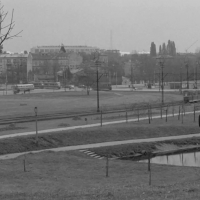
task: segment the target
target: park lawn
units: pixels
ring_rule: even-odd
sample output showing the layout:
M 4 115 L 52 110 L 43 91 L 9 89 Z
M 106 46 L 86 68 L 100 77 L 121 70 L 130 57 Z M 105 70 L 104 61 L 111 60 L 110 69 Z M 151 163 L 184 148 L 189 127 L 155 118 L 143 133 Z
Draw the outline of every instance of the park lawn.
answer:
M 27 115 L 34 115 L 34 107 L 38 107 L 38 114 L 47 113 L 57 112 L 61 112 L 66 111 L 68 114 L 77 113 L 96 111 L 97 103 L 97 97 L 95 91 L 91 91 L 89 96 L 81 91 L 69 91 L 67 92 L 58 92 L 38 93 L 26 94 L 1 96 L 0 107 L 0 116 L 11 115 L 9 116 Z M 106 110 L 115 108 L 119 109 L 121 108 L 125 109 L 128 105 L 138 103 L 142 103 L 161 102 L 161 93 L 157 92 L 121 92 L 117 92 L 113 91 L 109 92 L 100 91 L 100 109 Z M 177 101 L 182 100 L 182 96 L 177 93 L 165 93 L 165 102 Z
M 148 200 L 159 200 L 163 198 L 177 200 L 200 200 L 199 179 L 200 169 L 193 167 L 181 167 L 151 164 L 152 176 L 152 182 L 150 187 L 148 184 L 149 175 L 147 169 L 147 164 L 130 161 L 114 160 L 109 160 L 109 177 L 105 177 L 106 172 L 105 171 L 106 161 L 93 158 L 83 153 L 76 151 L 71 152 L 60 152 L 58 153 L 48 152 L 36 154 L 28 154 L 26 157 L 26 172 L 24 172 L 23 162 L 24 156 L 13 159 L 0 161 L 0 175 L 1 179 L 0 196 L 0 200 L 19 200 L 23 199 L 48 200 L 59 200 L 63 199 L 72 200 L 108 200 L 106 199 L 115 200 L 130 199 L 139 200 L 143 199 Z
M 164 118 L 162 119 L 155 119 L 151 121 L 150 125 L 147 119 L 139 122 L 132 122 L 112 125 L 102 126 L 104 127 L 83 128 L 72 130 L 50 133 L 43 134 L 39 134 L 39 142 L 38 147 L 35 143 L 35 135 L 25 136 L 3 139 L 0 140 L 0 154 L 4 154 L 36 150 L 52 148 L 68 146 L 97 143 L 113 141 L 118 141 L 134 139 L 151 138 L 162 137 L 166 136 L 183 135 L 199 133 L 199 128 L 197 122 L 193 123 L 193 115 L 185 115 L 183 122 L 176 117 L 169 117 L 167 123 Z

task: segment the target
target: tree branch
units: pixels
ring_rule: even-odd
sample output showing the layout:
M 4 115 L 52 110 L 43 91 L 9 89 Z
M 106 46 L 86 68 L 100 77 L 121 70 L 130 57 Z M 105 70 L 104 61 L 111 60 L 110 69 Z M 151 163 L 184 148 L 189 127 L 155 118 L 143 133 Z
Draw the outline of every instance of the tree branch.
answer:
M 13 8 L 11 16 L 10 23 L 2 27 L 0 27 L 0 45 L 2 45 L 4 41 L 15 38 L 16 37 L 22 37 L 18 34 L 22 33 L 23 30 L 22 30 L 15 34 L 11 34 L 11 33 L 13 30 L 15 26 L 15 21 L 13 21 L 14 15 L 14 10 Z M 3 12 L 3 5 L 0 9 L 0 14 L 1 12 L 0 17 L 1 17 L 0 24 L 1 26 L 2 24 L 5 20 L 8 15 L 8 13 L 7 11 L 4 15 Z M 3 34 L 2 31 L 2 30 L 5 30 Z

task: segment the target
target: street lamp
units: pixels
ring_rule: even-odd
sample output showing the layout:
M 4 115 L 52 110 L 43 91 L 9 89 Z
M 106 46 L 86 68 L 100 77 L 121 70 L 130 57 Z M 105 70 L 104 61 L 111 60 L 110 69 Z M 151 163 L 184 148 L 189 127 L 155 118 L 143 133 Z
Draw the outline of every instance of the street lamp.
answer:
M 96 77 L 97 91 L 97 112 L 100 112 L 99 105 L 99 69 L 98 69 L 100 64 L 99 57 L 99 52 L 96 52 L 95 54 L 95 58 L 96 72 Z
M 198 82 L 197 84 L 198 79 L 198 75 L 197 71 L 198 73 L 197 69 L 198 71 L 198 66 L 200 66 L 200 61 L 198 60 L 197 59 L 196 63 L 195 76 L 196 74 L 195 78 L 196 84 L 195 82 L 196 86 L 196 89 L 198 89 Z
M 103 74 L 101 74 L 100 78 L 99 75 L 99 65 L 100 67 L 102 63 L 107 63 L 107 55 L 99 55 L 101 54 L 97 51 L 96 50 L 95 56 L 94 63 L 95 61 L 96 71 L 96 76 L 97 92 L 97 112 L 100 112 L 99 105 L 99 80 Z
M 189 66 L 188 64 L 188 60 L 189 59 L 185 58 L 184 62 L 187 72 L 187 89 L 189 89 L 189 74 L 188 70 Z
M 162 97 L 162 101 L 161 101 L 163 105 L 164 101 L 164 81 L 163 70 L 165 61 L 163 56 L 159 56 L 155 58 L 158 60 L 158 64 L 160 65 L 161 71 L 161 83 Z
M 182 65 L 180 68 L 180 92 L 182 95 Z

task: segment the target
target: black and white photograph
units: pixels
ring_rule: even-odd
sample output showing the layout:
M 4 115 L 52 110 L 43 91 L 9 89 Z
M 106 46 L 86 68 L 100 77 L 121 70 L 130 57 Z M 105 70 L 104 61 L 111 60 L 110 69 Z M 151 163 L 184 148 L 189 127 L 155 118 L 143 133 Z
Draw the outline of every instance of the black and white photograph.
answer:
M 0 0 L 0 200 L 164 200 L 200 200 L 200 22 L 200 0 Z

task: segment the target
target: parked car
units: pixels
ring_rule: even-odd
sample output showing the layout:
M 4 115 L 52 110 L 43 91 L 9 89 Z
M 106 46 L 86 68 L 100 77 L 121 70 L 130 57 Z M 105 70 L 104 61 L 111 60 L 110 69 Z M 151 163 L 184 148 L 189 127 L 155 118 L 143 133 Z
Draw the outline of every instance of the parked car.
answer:
M 74 89 L 74 85 L 64 85 L 63 88 Z
M 78 85 L 79 88 L 84 88 L 85 90 L 86 86 L 84 85 Z

